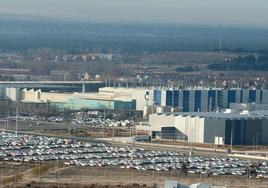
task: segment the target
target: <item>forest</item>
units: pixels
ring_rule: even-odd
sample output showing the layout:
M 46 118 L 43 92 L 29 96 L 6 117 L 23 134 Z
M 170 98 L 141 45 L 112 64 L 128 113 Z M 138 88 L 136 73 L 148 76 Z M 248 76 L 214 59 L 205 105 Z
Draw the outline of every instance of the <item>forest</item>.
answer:
M 251 70 L 260 71 L 267 71 L 268 69 L 268 51 L 262 51 L 257 57 L 253 55 L 249 55 L 245 56 L 244 57 L 240 56 L 229 61 L 217 63 L 213 63 L 208 65 L 207 68 L 211 70 L 222 71 L 247 71 Z

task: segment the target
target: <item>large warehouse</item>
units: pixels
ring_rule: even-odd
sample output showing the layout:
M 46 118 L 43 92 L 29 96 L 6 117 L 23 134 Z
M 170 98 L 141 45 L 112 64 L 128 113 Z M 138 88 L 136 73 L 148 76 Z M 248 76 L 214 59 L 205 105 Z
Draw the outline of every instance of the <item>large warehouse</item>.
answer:
M 215 139 L 222 140 L 222 144 L 244 145 L 261 144 L 268 144 L 268 111 L 257 111 L 259 112 L 243 113 L 227 113 L 205 112 L 197 112 L 187 113 L 183 112 L 179 113 L 173 113 L 153 114 L 149 116 L 149 126 L 138 127 L 141 129 L 144 129 L 150 131 L 152 138 L 169 139 L 183 140 L 191 142 L 202 143 L 215 143 Z
M 220 111 L 231 107 L 240 108 L 237 104 L 254 104 L 254 109 L 267 109 L 268 103 L 268 90 L 260 89 L 225 89 L 219 88 L 215 89 L 205 88 L 188 89 L 164 88 L 159 88 L 155 87 L 149 88 L 125 88 L 103 87 L 98 89 L 98 97 L 104 96 L 105 97 L 111 95 L 117 98 L 123 97 L 125 99 L 136 101 L 135 110 L 140 111 L 144 111 L 148 110 L 148 114 L 159 111 L 169 112 L 173 111 L 188 112 L 211 112 Z M 30 84 L 25 87 L 27 91 L 32 90 L 37 91 L 36 87 L 41 87 L 42 94 L 51 93 L 46 95 L 64 96 L 68 95 L 68 97 L 73 94 L 76 88 L 81 93 L 85 92 L 90 99 L 90 95 L 96 95 L 96 93 L 91 94 L 86 92 L 92 92 L 89 86 L 98 88 L 100 83 L 95 83 L 96 85 L 90 82 L 84 88 L 82 82 L 78 82 L 75 86 L 70 85 L 66 86 L 52 85 L 34 85 L 35 87 L 29 89 Z M 18 93 L 23 93 L 24 86 L 23 83 L 19 89 L 16 87 L 7 88 L 9 87 L 4 88 L 2 92 L 5 99 L 14 100 L 21 94 Z M 75 105 L 74 99 L 70 104 Z M 15 88 L 20 92 L 13 92 Z M 156 110 L 156 108 L 161 109 L 162 106 L 164 110 Z M 67 92 L 62 89 L 68 89 L 68 92 Z M 253 109 L 253 105 L 252 107 L 249 109 Z
M 173 88 L 169 89 L 163 88 L 116 88 L 107 87 L 99 89 L 100 93 L 113 93 L 116 95 L 120 95 L 124 94 L 129 96 L 137 102 L 136 110 L 143 110 L 145 105 L 150 105 L 166 107 L 170 107 L 178 110 L 184 112 L 212 112 L 218 109 L 225 109 L 230 108 L 230 104 L 248 104 L 252 103 L 261 104 L 268 104 L 268 90 L 260 89 L 224 89 L 220 88 L 214 89 L 207 88 L 193 89 L 184 89 L 184 90 Z
M 102 109 L 121 110 L 136 110 L 136 101 L 129 97 L 124 95 L 118 96 L 113 95 L 115 94 L 109 93 L 66 93 L 46 92 L 42 92 L 39 88 L 39 90 L 30 89 L 32 90 L 22 89 L 20 97 L 20 101 L 24 103 L 49 103 L 61 109 L 79 110 L 83 109 L 104 110 Z M 10 98 L 16 95 L 16 89 L 9 88 L 9 94 Z
M 162 89 L 160 90 L 154 90 L 154 104 L 162 106 L 168 106 L 181 109 L 181 111 L 186 112 L 203 112 L 216 111 L 217 108 L 224 109 L 229 108 L 231 103 L 268 103 L 268 90 L 258 89 L 248 89 L 250 90 L 242 89 L 195 89 L 191 90 L 185 89 L 187 90 L 171 89 Z
M 98 81 L 0 81 L 0 99 L 2 99 L 6 98 L 5 91 L 8 88 L 17 88 L 21 90 L 26 88 L 27 90 L 32 89 L 36 90 L 40 89 L 44 92 L 58 92 L 65 93 L 82 92 L 83 88 L 86 92 L 97 92 L 100 88 L 105 86 L 104 82 Z

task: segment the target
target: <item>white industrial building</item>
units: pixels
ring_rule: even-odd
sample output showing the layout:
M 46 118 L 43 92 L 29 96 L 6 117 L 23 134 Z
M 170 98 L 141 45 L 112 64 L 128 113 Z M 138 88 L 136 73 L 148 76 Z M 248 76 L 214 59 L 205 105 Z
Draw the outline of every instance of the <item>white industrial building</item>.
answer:
M 143 111 L 145 106 L 152 105 L 154 104 L 154 91 L 153 89 L 139 88 L 117 88 L 109 87 L 99 88 L 99 94 L 104 94 L 111 93 L 115 95 L 116 96 L 127 96 L 131 98 L 136 101 L 136 110 L 141 111 Z
M 164 113 L 156 113 L 149 116 L 149 126 L 140 126 L 137 128 L 149 131 L 153 139 L 155 138 L 164 139 L 182 140 L 199 143 L 209 143 L 226 144 L 241 145 L 264 144 L 268 144 L 268 111 L 256 111 L 249 113 L 237 113 L 203 112 L 192 112 Z

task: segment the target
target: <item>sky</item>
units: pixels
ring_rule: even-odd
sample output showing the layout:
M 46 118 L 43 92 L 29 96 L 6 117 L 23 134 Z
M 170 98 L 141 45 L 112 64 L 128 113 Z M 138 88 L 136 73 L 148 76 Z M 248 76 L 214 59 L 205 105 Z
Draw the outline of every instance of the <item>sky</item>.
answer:
M 122 22 L 147 23 L 189 24 L 227 26 L 267 27 L 268 27 L 268 0 L 0 0 L 0 16 L 4 14 L 26 16 L 31 16 L 54 17 L 62 19 L 96 22 L 114 22 L 118 23 Z

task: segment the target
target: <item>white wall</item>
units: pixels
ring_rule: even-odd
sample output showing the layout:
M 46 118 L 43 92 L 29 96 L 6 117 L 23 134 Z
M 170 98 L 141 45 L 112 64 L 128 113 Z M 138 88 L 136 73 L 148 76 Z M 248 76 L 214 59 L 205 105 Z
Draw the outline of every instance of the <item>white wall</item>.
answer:
M 5 88 L 5 98 L 10 100 L 13 101 L 17 101 L 18 97 L 18 89 L 16 88 Z
M 221 137 L 225 138 L 225 120 L 221 119 L 197 117 L 184 116 L 178 116 L 161 114 L 161 115 L 157 114 L 153 114 L 149 116 L 149 125 L 156 128 L 157 127 L 161 127 L 174 126 L 181 132 L 186 136 L 188 137 L 188 141 L 198 143 L 214 143 L 214 140 L 215 136 Z M 267 133 L 268 131 L 268 123 L 267 125 Z M 268 137 L 267 140 L 268 142 Z
M 149 116 L 149 125 L 151 125 L 153 130 L 153 127 L 161 127 L 174 126 L 181 132 L 186 136 L 187 136 L 190 142 L 203 143 L 204 139 L 204 118 L 185 116 L 186 117 L 181 116 L 177 116 L 161 114 L 162 115 L 155 114 L 153 114 Z
M 188 127 L 189 121 L 190 116 L 189 118 L 189 116 L 185 117 L 180 116 L 176 116 L 175 119 L 175 125 L 177 129 L 183 133 L 188 136 L 189 134 L 189 125 Z
M 120 88 L 104 87 L 106 88 L 101 88 L 99 89 L 100 93 L 114 93 L 115 96 L 119 96 L 132 97 L 132 99 L 136 100 L 136 110 L 143 111 L 145 105 L 153 105 L 154 90 L 150 89 L 140 88 Z M 149 100 L 146 100 L 145 98 L 146 92 L 149 92 Z
M 166 90 L 161 90 L 161 106 L 166 106 Z
M 133 89 L 132 92 L 132 97 L 135 101 L 136 99 L 136 110 L 143 111 L 144 107 L 144 106 L 149 105 L 153 105 L 153 90 L 139 89 Z M 149 100 L 146 100 L 145 98 L 146 92 L 149 92 Z
M 176 116 L 175 121 L 175 127 L 180 131 L 186 135 L 188 137 L 188 141 L 193 142 L 199 143 L 203 143 L 204 137 L 204 118 L 194 117 L 186 116 L 184 117 L 180 116 Z
M 150 115 L 149 116 L 149 125 L 153 127 L 156 126 L 163 126 L 161 127 L 168 126 L 175 126 L 175 116 L 171 115 L 168 116 L 164 114 L 159 115 L 157 114 L 152 114 Z

